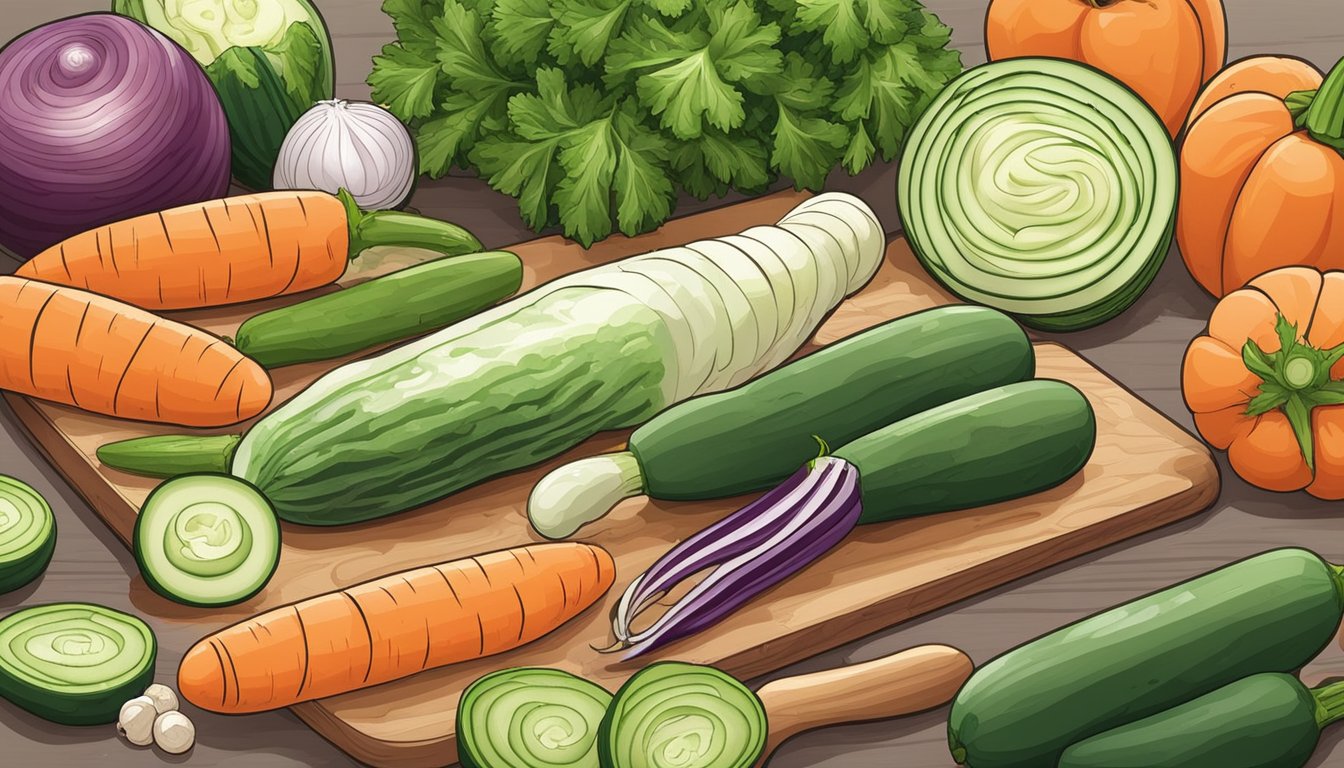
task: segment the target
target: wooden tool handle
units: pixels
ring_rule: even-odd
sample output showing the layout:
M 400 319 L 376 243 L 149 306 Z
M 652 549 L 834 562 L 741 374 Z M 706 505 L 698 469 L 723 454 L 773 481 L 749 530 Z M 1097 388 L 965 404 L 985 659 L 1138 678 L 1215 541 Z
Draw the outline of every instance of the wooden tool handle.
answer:
M 765 749 L 756 766 L 761 766 L 781 743 L 799 733 L 827 725 L 883 719 L 916 713 L 948 703 L 971 674 L 974 664 L 961 650 L 943 645 L 924 645 L 860 664 L 774 681 L 761 688 L 758 694 L 766 708 L 769 730 Z

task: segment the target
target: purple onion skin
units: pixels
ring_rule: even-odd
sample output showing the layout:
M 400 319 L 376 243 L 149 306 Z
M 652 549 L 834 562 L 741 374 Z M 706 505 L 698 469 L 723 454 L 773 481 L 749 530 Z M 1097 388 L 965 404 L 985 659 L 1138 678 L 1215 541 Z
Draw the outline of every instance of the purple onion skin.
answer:
M 230 180 L 230 143 L 225 115 L 216 93 L 200 67 L 186 51 L 160 33 L 131 19 L 110 13 L 95 13 L 59 20 L 26 32 L 0 50 L 0 241 L 26 258 L 66 238 L 91 228 L 138 215 L 225 196 Z

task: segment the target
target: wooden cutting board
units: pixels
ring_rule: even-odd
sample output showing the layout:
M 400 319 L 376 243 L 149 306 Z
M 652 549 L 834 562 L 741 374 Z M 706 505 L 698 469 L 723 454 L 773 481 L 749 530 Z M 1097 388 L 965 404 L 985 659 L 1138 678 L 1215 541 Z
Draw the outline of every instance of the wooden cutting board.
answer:
M 712 664 L 748 679 L 1073 557 L 1194 514 L 1214 502 L 1220 485 L 1215 464 L 1202 444 L 1062 345 L 1038 344 L 1038 376 L 1068 380 L 1087 394 L 1097 413 L 1099 432 L 1095 452 L 1082 472 L 1063 486 L 1025 500 L 939 516 L 861 528 L 823 559 L 714 628 L 649 656 Z M 513 665 L 562 667 L 614 688 L 638 668 L 592 650 L 610 644 L 608 615 L 622 589 L 668 547 L 741 505 L 743 499 L 678 504 L 628 500 L 610 517 L 581 531 L 580 538 L 601 544 L 614 554 L 619 568 L 615 586 L 601 605 L 532 645 L 496 657 L 432 671 L 386 685 L 295 707 L 298 716 L 336 744 L 367 764 L 404 768 L 455 762 L 454 712 L 462 688 L 484 673 Z M 266 589 L 247 603 L 224 609 L 192 609 L 158 598 L 138 578 L 132 587 L 136 606 L 163 619 L 195 622 L 203 634 L 272 607 L 404 569 L 540 540 L 527 527 L 524 504 L 534 482 L 560 462 L 620 447 L 626 434 L 602 434 L 555 461 L 486 483 L 414 512 L 333 530 L 285 526 L 282 562 Z M 104 468 L 93 458 L 96 447 L 110 441 L 172 430 L 100 417 L 7 394 L 7 400 L 51 460 L 123 541 L 129 541 L 137 509 L 156 482 Z M 775 221 L 804 197 L 791 191 L 675 220 L 656 232 L 635 239 L 612 238 L 586 251 L 556 236 L 515 247 L 526 265 L 524 288 L 597 263 Z M 896 238 L 877 277 L 827 319 L 809 350 L 897 316 L 954 301 L 921 270 L 904 241 Z M 180 313 L 176 317 L 220 334 L 231 334 L 242 319 L 263 306 Z M 362 257 L 346 279 L 347 284 L 419 259 L 424 253 L 388 250 Z M 314 364 L 277 370 L 277 402 L 289 397 L 333 364 Z

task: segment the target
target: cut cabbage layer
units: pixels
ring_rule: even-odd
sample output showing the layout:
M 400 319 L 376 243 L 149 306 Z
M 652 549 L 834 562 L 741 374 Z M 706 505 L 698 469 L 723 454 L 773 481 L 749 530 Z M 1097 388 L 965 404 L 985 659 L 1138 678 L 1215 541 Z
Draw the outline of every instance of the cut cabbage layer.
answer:
M 991 63 L 968 71 L 948 85 L 916 123 L 902 156 L 897 189 L 905 233 L 916 255 L 928 271 L 959 297 L 1014 313 L 1026 324 L 1049 330 L 1075 330 L 1102 323 L 1128 308 L 1151 283 L 1169 248 L 1173 232 L 1178 181 L 1173 147 L 1160 119 L 1130 90 L 1101 71 L 1059 59 L 1023 58 Z

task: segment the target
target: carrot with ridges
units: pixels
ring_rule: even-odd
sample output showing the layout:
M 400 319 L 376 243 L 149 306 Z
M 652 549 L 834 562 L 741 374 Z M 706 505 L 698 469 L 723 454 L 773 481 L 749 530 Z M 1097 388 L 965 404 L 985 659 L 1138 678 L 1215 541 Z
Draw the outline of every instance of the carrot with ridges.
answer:
M 234 424 L 261 414 L 272 398 L 272 383 L 262 367 L 224 341 L 209 334 L 94 293 L 11 276 L 0 276 L 0 388 L 98 413 L 126 418 L 196 427 L 216 427 Z
M 613 584 L 616 569 L 609 553 L 595 545 L 569 542 L 516 548 L 394 574 L 269 611 L 204 638 L 186 653 L 178 670 L 178 688 L 184 698 L 205 710 L 234 714 L 264 711 L 384 683 L 425 670 L 509 651 L 550 633 L 594 604 Z
M 375 245 L 391 245 L 425 248 L 452 256 L 481 250 L 481 243 L 465 229 L 449 223 L 398 211 L 361 212 L 346 192 L 335 196 L 321 191 L 285 191 L 225 198 L 126 219 L 81 233 L 45 249 L 19 268 L 16 275 L 96 292 L 151 310 L 168 310 L 226 305 L 303 292 L 333 283 L 343 274 L 348 259 Z

